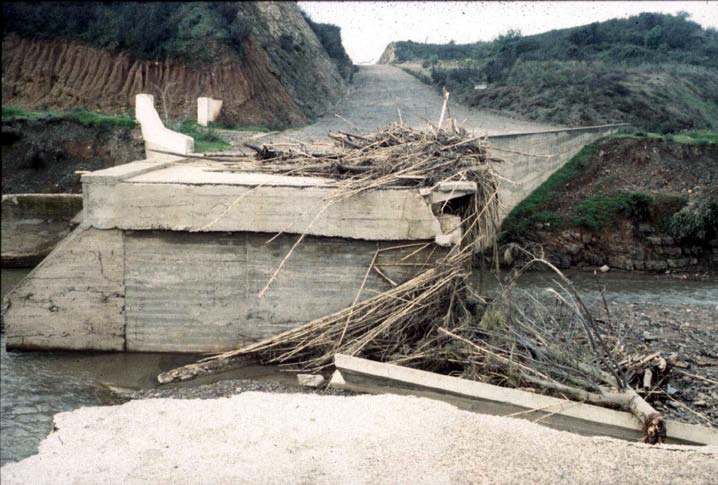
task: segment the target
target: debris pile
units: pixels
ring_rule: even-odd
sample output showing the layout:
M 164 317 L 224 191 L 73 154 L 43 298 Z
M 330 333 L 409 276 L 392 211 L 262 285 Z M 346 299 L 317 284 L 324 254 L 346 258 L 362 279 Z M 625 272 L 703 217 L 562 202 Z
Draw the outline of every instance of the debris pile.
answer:
M 309 153 L 306 149 L 280 151 L 272 147 L 256 148 L 256 160 L 225 160 L 223 170 L 262 171 L 278 174 L 334 178 L 339 190 L 332 201 L 355 196 L 365 191 L 391 187 L 431 188 L 446 181 L 475 181 L 478 190 L 472 195 L 444 203 L 440 211 L 462 217 L 462 240 L 442 260 L 413 278 L 371 298 L 360 300 L 363 284 L 352 306 L 245 347 L 211 357 L 157 376 L 160 383 L 191 379 L 198 375 L 225 370 L 240 364 L 249 357 L 303 371 L 316 372 L 331 367 L 334 355 L 342 354 L 461 376 L 513 387 L 533 387 L 550 394 L 631 411 L 644 423 L 647 443 L 663 442 L 666 430 L 661 416 L 627 383 L 626 370 L 633 364 L 619 365 L 626 356 L 610 324 L 595 320 L 571 284 L 554 266 L 540 258 L 531 258 L 493 302 L 474 294 L 469 283 L 474 254 L 493 247 L 498 219 L 498 177 L 493 171 L 486 141 L 459 129 L 419 131 L 396 124 L 372 135 L 330 134 L 341 147 L 334 153 Z M 536 299 L 515 289 L 515 284 L 524 270 L 539 263 L 556 272 L 560 290 L 554 290 L 554 297 L 562 312 L 560 316 Z M 264 289 L 266 290 L 281 269 L 281 264 Z
M 437 325 L 453 328 L 470 315 L 464 304 L 474 253 L 492 247 L 498 218 L 498 179 L 492 168 L 486 142 L 459 129 L 419 131 L 395 123 L 382 131 L 364 136 L 345 134 L 332 135 L 343 145 L 335 154 L 310 154 L 303 150 L 283 152 L 265 146 L 259 150 L 253 165 L 245 160 L 225 162 L 225 170 L 253 170 L 292 175 L 329 177 L 337 181 L 338 190 L 334 200 L 355 196 L 365 191 L 391 187 L 414 187 L 429 190 L 441 183 L 452 181 L 475 182 L 476 190 L 471 196 L 445 202 L 438 210 L 462 217 L 462 237 L 460 243 L 429 269 L 384 293 L 359 301 L 361 287 L 353 306 L 256 343 L 161 375 L 160 382 L 183 380 L 232 365 L 242 356 L 255 355 L 266 363 L 290 364 L 307 371 L 318 371 L 331 365 L 334 354 L 340 352 L 385 361 L 430 367 L 429 362 L 436 359 L 437 340 L 447 340 L 436 332 Z M 379 249 L 367 271 L 368 276 L 379 252 L 407 248 L 403 246 Z M 432 243 L 417 243 L 417 252 Z

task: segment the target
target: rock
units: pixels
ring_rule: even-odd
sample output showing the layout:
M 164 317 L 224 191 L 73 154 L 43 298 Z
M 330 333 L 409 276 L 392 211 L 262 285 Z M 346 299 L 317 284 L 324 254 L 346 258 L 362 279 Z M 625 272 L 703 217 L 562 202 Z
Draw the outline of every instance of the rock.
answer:
M 660 271 L 665 270 L 669 267 L 666 261 L 655 260 L 653 261 L 647 261 L 645 262 L 645 266 L 646 270 L 655 271 Z
M 314 387 L 314 388 L 322 386 L 325 382 L 325 378 L 321 375 L 305 374 L 297 374 L 298 385 L 309 387 Z
M 645 223 L 640 223 L 638 229 L 640 233 L 654 233 L 655 231 L 654 227 L 649 224 Z
M 603 273 L 608 272 L 610 268 L 609 267 L 608 265 L 604 265 L 599 268 L 599 271 Z
M 577 254 L 583 249 L 583 245 L 581 244 L 573 243 L 569 243 L 565 245 L 565 250 L 568 254 L 572 255 L 576 255 Z

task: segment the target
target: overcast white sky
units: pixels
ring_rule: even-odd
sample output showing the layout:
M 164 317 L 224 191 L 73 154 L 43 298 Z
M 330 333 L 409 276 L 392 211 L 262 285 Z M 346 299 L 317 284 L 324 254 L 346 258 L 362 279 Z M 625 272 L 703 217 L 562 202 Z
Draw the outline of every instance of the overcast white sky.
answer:
M 645 2 L 389 2 L 322 2 L 300 1 L 299 6 L 317 22 L 330 23 L 341 26 L 343 43 L 349 55 L 356 64 L 375 62 L 389 42 L 401 40 L 435 43 L 445 43 L 452 39 L 459 43 L 465 43 L 490 40 L 510 29 L 519 29 L 525 35 L 539 33 L 555 29 L 577 26 L 615 18 L 623 18 L 643 12 L 675 13 L 685 11 L 691 14 L 691 19 L 705 27 L 718 27 L 718 2 L 701 1 Z

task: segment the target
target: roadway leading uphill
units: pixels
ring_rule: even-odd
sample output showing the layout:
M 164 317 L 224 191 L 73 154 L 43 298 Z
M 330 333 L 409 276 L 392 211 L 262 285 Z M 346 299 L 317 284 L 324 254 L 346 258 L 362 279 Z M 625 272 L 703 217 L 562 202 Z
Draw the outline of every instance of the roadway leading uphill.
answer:
M 255 137 L 257 143 L 291 142 L 296 139 L 305 142 L 328 142 L 327 132 L 340 130 L 358 132 L 372 132 L 394 122 L 399 121 L 398 108 L 405 123 L 413 127 L 426 127 L 427 121 L 437 125 L 443 100 L 438 92 L 397 67 L 386 65 L 365 65 L 358 68 L 348 92 L 334 108 L 330 110 L 313 124 L 300 129 L 289 130 L 281 133 Z M 518 120 L 495 114 L 489 111 L 472 109 L 452 103 L 450 98 L 450 106 L 451 114 L 461 126 L 471 131 L 488 135 L 539 131 L 558 128 L 547 124 Z M 225 132 L 238 143 L 247 139 L 248 135 Z

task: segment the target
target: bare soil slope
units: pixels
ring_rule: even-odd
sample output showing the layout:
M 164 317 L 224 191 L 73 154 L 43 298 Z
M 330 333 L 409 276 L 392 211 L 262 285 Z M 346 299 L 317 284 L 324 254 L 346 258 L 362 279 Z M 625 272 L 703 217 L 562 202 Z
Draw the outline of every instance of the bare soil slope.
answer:
M 4 36 L 2 46 L 2 102 L 16 106 L 44 111 L 77 108 L 114 113 L 131 112 L 135 94 L 152 93 L 161 114 L 166 106 L 170 118 L 194 118 L 196 111 L 196 97 L 209 96 L 224 101 L 222 116 L 225 121 L 235 124 L 258 125 L 281 127 L 305 124 L 313 117 L 324 112 L 342 96 L 347 88 L 345 81 L 294 3 L 265 2 L 240 4 L 243 14 L 252 19 L 252 33 L 244 42 L 240 53 L 225 46 L 208 44 L 206 48 L 215 51 L 216 62 L 191 64 L 172 60 L 141 60 L 124 53 L 114 53 L 75 42 L 59 39 L 47 40 L 20 38 L 14 34 Z

